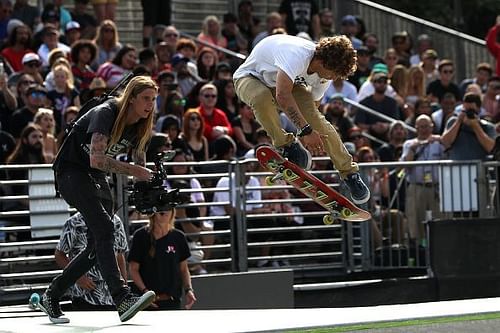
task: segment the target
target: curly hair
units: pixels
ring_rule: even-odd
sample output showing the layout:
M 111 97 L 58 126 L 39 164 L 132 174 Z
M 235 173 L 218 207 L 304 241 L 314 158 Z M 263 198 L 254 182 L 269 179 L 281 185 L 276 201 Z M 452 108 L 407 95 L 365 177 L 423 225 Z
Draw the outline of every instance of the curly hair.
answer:
M 344 35 L 339 35 L 341 36 L 327 37 L 320 40 L 316 47 L 315 54 L 315 58 L 320 60 L 325 68 L 334 72 L 335 76 L 344 79 L 355 72 L 356 68 L 357 56 L 355 51 L 349 38 Z

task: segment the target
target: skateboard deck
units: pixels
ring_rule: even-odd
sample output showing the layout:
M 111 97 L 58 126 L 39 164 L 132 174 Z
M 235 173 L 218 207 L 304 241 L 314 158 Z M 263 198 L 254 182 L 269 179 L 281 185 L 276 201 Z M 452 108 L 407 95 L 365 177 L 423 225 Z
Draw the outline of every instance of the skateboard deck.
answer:
M 256 156 L 262 166 L 276 175 L 266 178 L 266 183 L 272 185 L 274 181 L 281 179 L 293 186 L 304 194 L 329 211 L 331 213 L 324 216 L 322 221 L 326 224 L 332 224 L 336 218 L 351 222 L 357 222 L 369 220 L 372 217 L 370 213 L 356 206 L 348 199 L 327 185 L 319 179 L 281 156 L 276 149 L 270 146 L 262 146 L 256 149 Z

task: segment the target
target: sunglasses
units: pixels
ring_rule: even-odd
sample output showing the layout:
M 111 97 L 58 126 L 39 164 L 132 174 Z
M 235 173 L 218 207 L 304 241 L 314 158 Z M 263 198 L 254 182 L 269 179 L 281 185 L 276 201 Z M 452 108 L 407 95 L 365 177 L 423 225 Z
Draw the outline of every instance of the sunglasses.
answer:
M 101 30 L 104 32 L 114 32 L 114 29 L 110 28 L 105 28 Z
M 350 137 L 351 140 L 355 140 L 359 139 L 363 137 L 362 135 L 355 135 Z
M 375 80 L 374 79 L 374 83 L 377 83 L 386 84 L 388 80 L 385 78 L 380 78 Z
M 180 100 L 174 100 L 173 103 L 175 106 L 185 106 L 186 104 L 186 99 L 178 99 Z
M 31 93 L 31 97 L 36 98 L 41 98 L 46 96 L 46 94 L 44 92 L 34 91 L 32 92 Z
M 35 67 L 39 67 L 40 64 L 37 62 L 31 62 L 24 64 L 28 67 L 33 67 L 31 68 Z
M 26 85 L 35 84 L 38 82 L 32 81 L 20 81 L 19 84 L 22 85 Z
M 215 98 L 218 96 L 214 94 L 206 94 L 202 96 L 205 98 Z
M 455 71 L 451 70 L 443 70 L 442 73 L 445 74 L 451 74 Z

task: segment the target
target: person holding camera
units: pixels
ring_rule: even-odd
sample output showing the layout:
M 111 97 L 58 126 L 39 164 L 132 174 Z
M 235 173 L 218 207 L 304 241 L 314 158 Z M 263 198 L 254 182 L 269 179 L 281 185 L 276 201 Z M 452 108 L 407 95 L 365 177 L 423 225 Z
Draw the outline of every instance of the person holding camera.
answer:
M 445 130 L 441 138 L 442 143 L 448 151 L 450 160 L 485 160 L 492 150 L 495 144 L 495 140 L 496 134 L 494 125 L 486 121 L 479 118 L 479 114 L 481 106 L 481 97 L 474 93 L 467 93 L 463 99 L 463 111 L 456 116 L 451 117 L 447 122 Z
M 421 166 L 413 166 L 407 169 L 406 174 L 406 178 L 407 182 L 405 208 L 408 221 L 410 239 L 413 241 L 419 240 L 425 237 L 424 221 L 426 217 L 426 211 L 432 211 L 435 218 L 439 216 L 439 184 L 438 167 L 431 165 L 423 165 Z M 405 141 L 403 147 L 401 161 L 421 161 L 440 160 L 445 158 L 444 148 L 440 141 L 441 139 L 439 135 L 433 135 L 433 121 L 429 115 L 423 114 L 418 116 L 415 123 L 416 133 L 416 137 Z
M 144 167 L 145 163 L 145 148 L 151 137 L 155 102 L 158 90 L 156 83 L 150 77 L 136 76 L 127 84 L 121 96 L 110 98 L 87 112 L 75 123 L 59 152 L 53 165 L 58 190 L 63 198 L 81 213 L 88 228 L 87 239 L 87 247 L 66 266 L 62 273 L 55 278 L 42 296 L 40 302 L 40 309 L 47 314 L 53 323 L 65 323 L 69 322 L 60 309 L 59 300 L 68 288 L 74 284 L 79 278 L 97 264 L 110 292 L 122 322 L 129 320 L 139 311 L 149 306 L 156 296 L 152 291 L 139 296 L 132 293 L 126 283 L 121 277 L 114 252 L 113 201 L 106 176 L 109 172 L 133 176 L 139 181 L 151 181 L 154 177 L 153 171 Z M 132 150 L 135 164 L 131 164 L 114 159 L 119 154 L 126 153 Z

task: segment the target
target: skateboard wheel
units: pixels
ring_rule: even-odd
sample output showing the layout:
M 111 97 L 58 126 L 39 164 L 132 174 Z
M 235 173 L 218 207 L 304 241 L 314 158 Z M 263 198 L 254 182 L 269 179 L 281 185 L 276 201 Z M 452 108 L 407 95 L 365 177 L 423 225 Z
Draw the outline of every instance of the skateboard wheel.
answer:
M 267 176 L 265 179 L 265 181 L 266 185 L 271 186 L 275 184 L 275 181 L 273 180 L 273 176 Z
M 32 293 L 29 299 L 29 307 L 32 309 L 36 309 L 40 301 L 40 295 L 37 293 Z
M 323 218 L 323 222 L 325 225 L 329 225 L 333 224 L 334 220 L 335 219 L 331 216 L 333 215 L 325 215 Z
M 290 169 L 287 169 L 283 170 L 283 178 L 288 181 L 289 180 L 293 177 L 294 177 L 295 173 L 291 170 Z
M 350 216 L 354 213 L 348 208 L 342 208 L 341 212 L 340 212 L 342 217 L 345 218 L 351 217 Z

